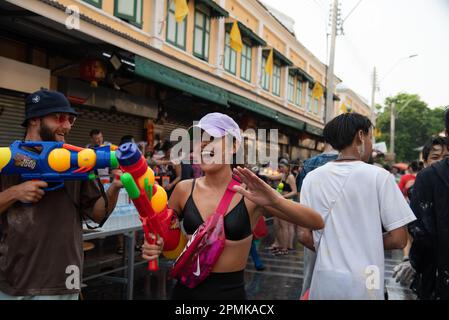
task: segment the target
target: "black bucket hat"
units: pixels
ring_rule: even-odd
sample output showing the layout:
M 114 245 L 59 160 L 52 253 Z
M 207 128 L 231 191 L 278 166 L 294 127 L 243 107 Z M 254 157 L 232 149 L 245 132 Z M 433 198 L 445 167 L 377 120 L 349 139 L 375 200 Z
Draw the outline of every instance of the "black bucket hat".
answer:
M 71 107 L 70 103 L 66 97 L 61 93 L 56 91 L 44 90 L 40 90 L 33 93 L 28 96 L 25 102 L 25 119 L 21 126 L 26 127 L 27 123 L 29 119 L 42 117 L 52 113 L 66 113 L 71 114 L 76 116 L 78 115 L 75 110 Z

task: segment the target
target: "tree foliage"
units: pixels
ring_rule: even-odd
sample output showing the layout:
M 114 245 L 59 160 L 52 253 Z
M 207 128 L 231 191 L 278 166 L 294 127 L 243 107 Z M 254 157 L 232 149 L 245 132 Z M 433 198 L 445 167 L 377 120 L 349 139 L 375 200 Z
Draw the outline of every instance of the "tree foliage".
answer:
M 396 112 L 395 149 L 396 157 L 396 161 L 405 162 L 409 162 L 418 158 L 420 153 L 414 149 L 422 146 L 433 136 L 437 135 L 444 130 L 444 110 L 442 107 L 433 109 L 428 108 L 427 104 L 417 95 L 413 95 L 405 93 L 400 93 L 395 96 L 386 98 L 384 110 L 378 113 L 376 124 L 381 132 L 381 136 L 376 140 L 386 142 L 390 151 L 390 117 L 391 107 L 394 103 Z

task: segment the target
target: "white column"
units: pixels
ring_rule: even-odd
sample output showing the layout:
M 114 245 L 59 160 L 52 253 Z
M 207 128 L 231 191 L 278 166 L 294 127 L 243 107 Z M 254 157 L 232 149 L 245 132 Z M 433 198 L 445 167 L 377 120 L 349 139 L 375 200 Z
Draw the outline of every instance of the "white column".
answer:
M 257 47 L 257 52 L 255 60 L 256 76 L 255 82 L 256 87 L 256 91 L 258 94 L 262 90 L 261 85 L 262 69 L 261 71 L 262 65 L 262 49 L 264 49 L 260 46 Z M 262 38 L 263 40 L 263 33 L 264 25 L 262 21 L 259 21 L 259 24 L 257 32 L 258 36 Z
M 288 86 L 289 68 L 290 67 L 286 66 L 282 68 L 284 73 L 283 75 L 283 79 L 281 78 L 282 83 L 281 84 L 281 88 L 283 88 L 281 92 L 281 97 L 283 98 L 283 102 L 284 106 L 287 106 L 288 104 Z M 286 49 L 286 57 L 288 58 L 290 54 L 290 48 L 287 44 Z
M 152 4 L 153 10 L 151 14 L 150 43 L 153 46 L 161 50 L 165 39 L 164 32 L 167 22 L 165 13 L 166 3 L 165 1 L 157 0 L 151 0 Z M 167 0 L 172 1 L 174 0 Z
M 223 74 L 224 66 L 224 58 L 225 36 L 225 18 L 218 18 L 220 19 L 216 19 L 218 24 L 217 31 L 217 33 L 215 37 L 217 43 L 211 45 L 216 45 L 215 60 L 216 61 L 215 66 L 215 73 L 220 76 Z M 218 3 L 220 6 L 224 8 L 226 0 L 219 0 Z

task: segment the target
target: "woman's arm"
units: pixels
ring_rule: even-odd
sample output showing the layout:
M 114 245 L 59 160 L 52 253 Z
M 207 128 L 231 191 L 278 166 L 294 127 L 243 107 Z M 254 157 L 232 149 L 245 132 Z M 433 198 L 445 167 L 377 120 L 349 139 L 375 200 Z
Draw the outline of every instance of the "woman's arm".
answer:
M 296 202 L 284 198 L 267 184 L 248 169 L 240 167 L 234 170 L 234 172 L 246 186 L 246 189 L 240 186 L 234 186 L 235 191 L 240 193 L 251 201 L 262 207 L 272 214 L 278 217 L 289 221 L 300 226 L 314 230 L 321 229 L 324 227 L 324 222 L 320 215 L 317 212 L 310 208 L 305 207 Z
M 313 235 L 311 230 L 301 227 L 297 227 L 299 228 L 298 237 L 298 241 L 310 250 L 315 251 L 313 240 Z

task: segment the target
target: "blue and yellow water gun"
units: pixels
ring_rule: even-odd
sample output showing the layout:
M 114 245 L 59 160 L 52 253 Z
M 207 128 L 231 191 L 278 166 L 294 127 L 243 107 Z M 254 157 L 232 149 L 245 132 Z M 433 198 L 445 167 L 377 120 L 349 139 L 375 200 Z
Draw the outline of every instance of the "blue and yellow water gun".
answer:
M 58 189 L 64 185 L 64 181 L 75 180 L 92 180 L 96 178 L 95 171 L 97 169 L 109 168 L 113 169 L 118 167 L 118 163 L 114 152 L 110 146 L 104 146 L 94 149 L 82 148 L 61 142 L 32 142 L 16 141 L 8 147 L 0 147 L 0 175 L 13 174 L 20 175 L 23 180 L 41 180 L 53 184 L 45 191 L 50 191 Z

